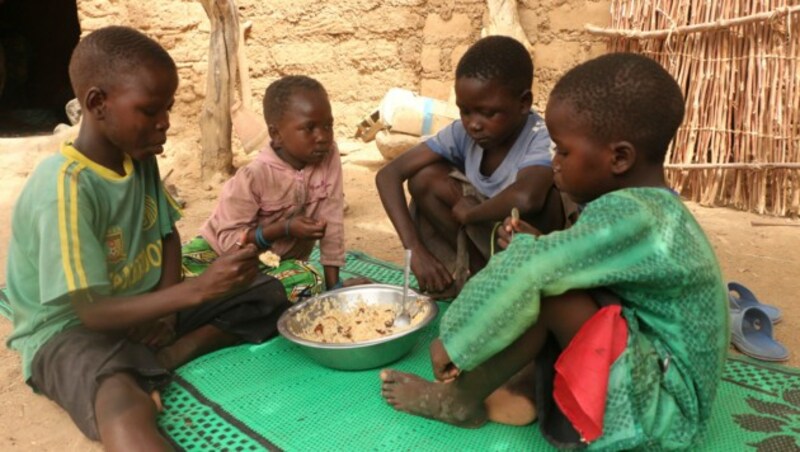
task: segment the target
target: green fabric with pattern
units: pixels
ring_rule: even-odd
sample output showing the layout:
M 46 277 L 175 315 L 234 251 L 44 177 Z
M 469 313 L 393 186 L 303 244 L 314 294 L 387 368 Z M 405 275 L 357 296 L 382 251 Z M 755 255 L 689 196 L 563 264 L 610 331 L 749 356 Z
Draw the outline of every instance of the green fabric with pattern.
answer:
M 606 287 L 623 299 L 623 313 L 628 323 L 629 337 L 626 349 L 612 366 L 607 395 L 603 434 L 590 448 L 603 449 L 632 449 L 687 448 L 700 440 L 711 413 L 711 407 L 723 369 L 729 334 L 727 294 L 713 250 L 701 228 L 677 196 L 664 189 L 636 188 L 612 192 L 588 204 L 573 228 L 539 237 L 523 234 L 515 236 L 507 250 L 494 256 L 486 267 L 469 281 L 442 320 L 441 339 L 455 364 L 466 371 L 472 369 L 507 347 L 537 320 L 541 297 L 559 295 L 569 290 Z M 667 358 L 670 364 L 664 373 L 661 365 Z
M 262 273 L 272 276 L 280 280 L 284 287 L 289 300 L 292 304 L 303 298 L 319 294 L 324 289 L 324 283 L 321 272 L 308 262 L 297 259 L 286 259 L 281 261 L 278 267 L 269 267 L 260 262 L 259 267 Z M 201 274 L 219 257 L 203 237 L 198 236 L 182 245 L 183 273 L 185 277 L 195 277 Z
M 178 370 L 175 380 L 162 395 L 165 409 L 159 416 L 159 424 L 177 450 L 205 451 L 236 450 L 251 451 L 274 450 L 342 450 L 487 451 L 554 450 L 539 433 L 537 425 L 515 427 L 490 424 L 480 429 L 468 430 L 398 412 L 387 405 L 379 394 L 377 370 L 358 372 L 333 371 L 314 364 L 294 345 L 281 337 L 258 346 L 243 345 L 223 350 L 191 363 Z M 755 451 L 800 451 L 800 371 L 784 366 L 768 364 L 737 355 L 728 358 L 705 439 L 695 450 L 705 452 L 750 450 Z M 402 285 L 402 268 L 358 252 L 349 251 L 342 277 L 365 276 L 382 283 Z M 436 333 L 433 325 L 412 353 L 391 366 L 430 377 L 427 343 Z M 0 315 L 11 318 L 4 289 L 0 287 Z M 316 249 L 310 259 L 318 266 L 318 253 Z

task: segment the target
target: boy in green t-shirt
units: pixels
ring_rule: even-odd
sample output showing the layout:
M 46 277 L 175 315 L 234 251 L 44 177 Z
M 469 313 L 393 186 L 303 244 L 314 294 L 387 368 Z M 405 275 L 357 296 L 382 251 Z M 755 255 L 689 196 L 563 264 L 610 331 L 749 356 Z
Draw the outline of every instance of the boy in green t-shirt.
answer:
M 7 344 L 21 353 L 25 382 L 66 409 L 83 433 L 110 449 L 168 450 L 170 446 L 157 430 L 155 419 L 160 403 L 157 390 L 168 381 L 171 370 L 200 355 L 242 341 L 261 342 L 275 333 L 277 318 L 289 304 L 279 281 L 257 275 L 257 248 L 247 244 L 217 260 L 202 276 L 182 282 L 180 237 L 174 225 L 181 215 L 161 183 L 156 156 L 162 153 L 178 80 L 175 62 L 157 42 L 128 27 L 106 27 L 90 34 L 76 46 L 69 67 L 71 81 L 84 115 L 76 142 L 64 144 L 59 152 L 42 162 L 30 177 L 15 206 L 9 250 L 7 280 L 15 327 Z

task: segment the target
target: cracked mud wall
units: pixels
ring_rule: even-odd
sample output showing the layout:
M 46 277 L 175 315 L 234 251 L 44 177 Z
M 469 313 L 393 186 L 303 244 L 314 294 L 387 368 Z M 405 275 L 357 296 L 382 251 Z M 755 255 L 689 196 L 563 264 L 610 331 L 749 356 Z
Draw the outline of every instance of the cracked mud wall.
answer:
M 308 0 L 239 0 L 240 23 L 253 22 L 245 44 L 253 95 L 252 106 L 260 112 L 260 103 L 265 87 L 280 75 L 304 73 L 319 79 L 329 91 L 337 124 L 337 136 L 352 136 L 355 124 L 376 107 L 388 88 L 396 86 L 445 100 L 450 96 L 455 65 L 470 44 L 479 38 L 488 10 L 483 0 L 348 0 L 330 1 Z M 139 0 L 77 0 L 82 34 L 110 24 L 125 24 L 139 29 L 156 39 L 169 50 L 178 65 L 180 84 L 173 116 L 173 134 L 199 137 L 198 116 L 204 95 L 209 39 L 209 23 L 201 4 L 194 0 L 164 0 L 160 2 L 143 2 Z M 532 45 L 535 68 L 534 103 L 539 111 L 543 108 L 547 94 L 558 76 L 573 65 L 604 52 L 605 43 L 582 32 L 584 24 L 607 25 L 610 19 L 608 0 L 574 0 L 548 1 L 520 0 L 519 12 L 523 29 Z

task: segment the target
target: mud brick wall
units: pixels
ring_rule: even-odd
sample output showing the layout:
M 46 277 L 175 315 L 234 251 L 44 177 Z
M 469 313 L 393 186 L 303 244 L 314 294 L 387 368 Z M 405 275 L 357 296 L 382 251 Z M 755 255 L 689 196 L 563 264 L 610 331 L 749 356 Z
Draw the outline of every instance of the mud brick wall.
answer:
M 488 13 L 483 0 L 342 0 L 335 1 L 300 0 L 237 0 L 241 22 L 253 22 L 245 44 L 253 93 L 253 105 L 259 108 L 264 89 L 271 81 L 284 74 L 307 74 L 319 79 L 328 89 L 332 102 L 339 136 L 351 136 L 358 121 L 376 107 L 389 87 L 403 87 L 434 98 L 448 99 L 452 90 L 454 69 L 459 58 L 471 43 L 478 39 Z M 199 135 L 197 120 L 204 96 L 210 25 L 201 4 L 194 0 L 165 0 L 158 2 L 143 2 L 139 0 L 77 0 L 83 34 L 108 24 L 125 24 L 142 30 L 166 47 L 177 62 L 181 81 L 173 117 L 173 133 Z M 582 32 L 585 23 L 607 25 L 610 17 L 607 0 L 565 0 L 549 2 L 521 0 L 519 13 L 523 27 L 532 45 L 535 68 L 534 101 L 537 108 L 542 109 L 550 88 L 559 75 L 575 64 L 605 51 L 604 43 Z

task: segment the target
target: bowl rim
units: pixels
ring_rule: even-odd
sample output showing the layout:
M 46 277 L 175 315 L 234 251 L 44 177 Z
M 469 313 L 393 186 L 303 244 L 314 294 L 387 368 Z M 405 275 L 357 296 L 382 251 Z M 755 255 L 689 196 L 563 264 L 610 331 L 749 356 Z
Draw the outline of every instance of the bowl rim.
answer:
M 286 310 L 280 317 L 277 323 L 278 332 L 289 341 L 302 345 L 318 349 L 344 349 L 362 348 L 368 346 L 380 344 L 391 341 L 419 332 L 438 316 L 439 308 L 435 300 L 419 293 L 409 288 L 409 295 L 414 295 L 419 298 L 424 298 L 428 303 L 430 308 L 423 319 L 417 324 L 418 328 L 410 329 L 388 336 L 372 340 L 355 343 L 327 343 L 311 341 L 300 337 L 290 331 L 286 324 L 291 316 L 316 300 L 342 293 L 353 292 L 365 289 L 389 289 L 402 291 L 402 287 L 394 285 L 376 283 L 353 286 L 324 292 L 295 304 Z

